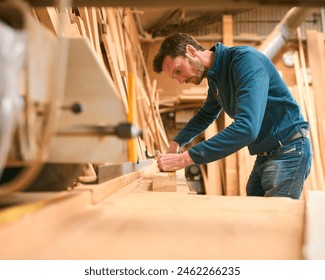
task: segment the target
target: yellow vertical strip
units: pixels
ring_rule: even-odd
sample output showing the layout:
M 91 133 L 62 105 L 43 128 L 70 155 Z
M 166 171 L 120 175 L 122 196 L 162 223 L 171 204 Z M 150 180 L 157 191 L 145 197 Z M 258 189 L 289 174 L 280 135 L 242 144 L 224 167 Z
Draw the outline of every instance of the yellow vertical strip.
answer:
M 128 77 L 128 104 L 129 102 L 128 122 L 133 124 L 135 123 L 136 115 L 136 111 L 135 113 L 136 108 L 135 87 L 135 78 L 133 73 L 129 72 Z M 136 138 L 130 138 L 132 139 L 128 139 L 128 147 L 129 161 L 132 162 L 137 162 L 138 159 L 137 152 Z

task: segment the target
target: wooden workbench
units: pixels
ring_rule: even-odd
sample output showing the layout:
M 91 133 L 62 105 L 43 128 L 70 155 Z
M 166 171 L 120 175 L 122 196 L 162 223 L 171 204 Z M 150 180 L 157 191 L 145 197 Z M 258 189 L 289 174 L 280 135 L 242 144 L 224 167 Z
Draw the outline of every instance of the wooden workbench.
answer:
M 177 188 L 176 192 L 152 192 L 151 187 L 154 174 L 139 171 L 99 185 L 82 185 L 70 191 L 55 193 L 40 193 L 37 198 L 31 194 L 23 193 L 11 195 L 11 201 L 21 201 L 13 206 L 3 208 L 0 214 L 0 259 L 116 259 L 120 260 L 127 259 L 258 259 L 302 259 L 305 202 L 283 198 L 236 197 L 197 195 L 189 192 L 182 172 L 176 174 Z M 115 187 L 114 192 L 108 191 Z M 117 186 L 123 186 L 118 190 Z

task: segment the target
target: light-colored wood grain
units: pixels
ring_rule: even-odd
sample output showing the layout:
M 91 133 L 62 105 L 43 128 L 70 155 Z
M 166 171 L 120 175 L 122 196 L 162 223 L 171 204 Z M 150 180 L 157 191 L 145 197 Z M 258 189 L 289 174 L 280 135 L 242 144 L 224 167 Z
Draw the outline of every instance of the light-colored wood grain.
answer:
M 93 39 L 93 42 L 94 48 L 101 63 L 103 63 L 103 58 L 100 45 L 100 37 L 99 33 L 98 26 L 97 12 L 98 8 L 92 7 L 88 7 L 88 15 L 90 27 Z
M 177 188 L 176 172 L 167 172 L 165 173 L 157 173 L 153 178 L 152 184 L 152 188 L 153 192 L 176 192 Z
M 226 195 L 239 195 L 239 186 L 237 166 L 237 153 L 233 153 L 224 159 L 225 168 L 226 182 L 225 189 Z M 222 32 L 223 36 L 223 42 L 225 45 L 230 47 L 233 46 L 233 20 L 232 15 L 224 15 L 222 20 L 223 26 Z M 225 114 L 225 126 L 229 126 L 233 121 L 229 116 Z
M 325 90 L 325 58 L 324 37 L 323 33 L 312 30 L 307 30 L 306 33 L 307 39 L 307 43 L 308 59 L 311 72 L 312 81 L 311 85 L 313 90 L 313 103 L 315 106 L 316 119 L 318 132 L 318 137 L 321 161 L 324 169 L 325 165 L 325 145 L 320 143 L 325 143 L 325 131 L 323 125 L 325 118 L 325 98 L 324 94 Z M 325 176 L 325 173 L 322 174 Z
M 57 30 L 58 18 L 57 14 L 55 17 L 49 15 L 53 15 L 54 14 L 49 11 L 55 11 L 54 8 L 38 7 L 37 6 L 34 10 L 36 14 L 39 21 L 46 27 L 55 34 L 57 35 Z
M 63 110 L 58 127 L 58 131 L 68 131 L 77 127 L 81 127 L 89 125 L 104 125 L 113 127 L 123 122 L 127 122 L 127 115 L 122 101 L 111 79 L 103 65 L 98 58 L 94 50 L 87 39 L 81 38 L 69 38 L 69 57 L 64 101 L 63 103 L 67 106 L 77 101 L 85 107 L 81 114 L 73 114 L 68 110 Z M 60 162 L 90 162 L 94 163 L 103 162 L 121 162 L 128 161 L 128 156 L 127 141 L 114 136 L 81 136 L 77 138 L 74 136 L 58 136 L 53 138 L 50 144 L 50 152 L 49 161 Z M 69 147 L 67 150 L 61 147 Z
M 91 25 L 88 12 L 87 7 L 80 7 L 78 8 L 80 15 L 80 16 L 83 22 L 83 26 L 84 25 L 87 37 L 88 38 L 91 45 L 94 45 L 93 37 L 91 27 Z
M 309 260 L 325 260 L 325 221 L 324 217 L 325 209 L 325 191 L 309 191 L 307 194 L 306 215 L 306 233 L 304 239 L 304 248 L 303 246 L 304 257 Z
M 220 165 L 223 163 L 220 161 L 215 161 L 207 164 L 207 179 L 205 182 L 205 190 L 207 195 L 222 195 L 223 193 L 223 189 L 221 175 L 221 169 Z M 206 130 L 204 133 L 205 137 L 205 139 L 208 139 L 214 136 L 218 133 L 217 129 L 216 122 L 213 122 Z
M 315 167 L 317 182 L 321 189 L 324 189 L 325 187 L 324 168 L 321 159 L 319 141 L 317 124 L 316 111 L 313 96 L 312 98 L 313 92 L 309 85 L 306 61 L 305 57 L 303 44 L 301 36 L 301 31 L 298 27 L 297 31 L 299 47 L 299 55 L 301 71 L 302 83 L 304 90 L 303 98 L 305 103 L 308 120 L 310 127 L 309 132 L 310 130 L 310 136 L 313 149 L 313 160 Z
M 136 181 L 94 205 L 89 205 L 89 194 L 85 191 L 81 192 L 84 198 L 71 197 L 53 206 L 49 205 L 12 223 L 0 226 L 0 259 L 88 259 L 134 260 L 138 259 L 157 260 L 161 259 L 172 260 L 178 259 L 185 260 L 247 259 L 280 260 L 288 259 L 295 260 L 302 258 L 302 245 L 304 230 L 304 202 L 285 198 L 237 197 L 215 196 L 204 196 L 175 192 L 150 192 L 136 186 L 140 183 Z

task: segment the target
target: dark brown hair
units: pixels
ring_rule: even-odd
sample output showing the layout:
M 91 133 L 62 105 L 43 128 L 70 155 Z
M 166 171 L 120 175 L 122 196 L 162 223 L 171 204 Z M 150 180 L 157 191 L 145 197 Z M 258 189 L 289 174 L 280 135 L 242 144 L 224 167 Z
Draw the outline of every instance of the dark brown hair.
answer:
M 197 50 L 205 50 L 205 48 L 198 43 L 193 37 L 185 33 L 176 33 L 165 38 L 161 45 L 159 50 L 157 54 L 155 56 L 153 60 L 153 70 L 157 73 L 161 73 L 162 71 L 162 66 L 164 58 L 167 56 L 174 58 L 181 55 L 181 56 L 185 56 L 186 52 L 186 47 L 187 45 L 191 45 Z

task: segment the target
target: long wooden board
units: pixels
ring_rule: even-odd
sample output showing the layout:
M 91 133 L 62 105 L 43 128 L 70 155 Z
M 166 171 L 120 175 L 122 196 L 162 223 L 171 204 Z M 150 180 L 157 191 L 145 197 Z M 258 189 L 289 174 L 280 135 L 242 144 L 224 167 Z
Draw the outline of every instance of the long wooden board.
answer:
M 267 260 L 295 260 L 302 259 L 302 242 L 304 234 L 304 202 L 285 198 L 237 197 L 221 196 L 204 196 L 175 192 L 150 192 L 141 188 L 140 180 L 135 180 L 96 205 L 90 205 L 88 191 L 82 190 L 80 194 L 72 194 L 60 203 L 48 205 L 12 223 L 0 225 L 0 259 L 72 259 L 139 260 L 143 259 L 150 260 L 218 260 L 258 259 Z M 84 195 L 83 201 L 77 197 Z
M 226 189 L 226 195 L 238 195 L 239 193 L 239 185 L 237 165 L 237 153 L 235 153 L 228 156 L 224 159 L 225 166 L 226 182 L 225 191 Z M 223 43 L 228 46 L 233 46 L 233 22 L 232 15 L 224 15 L 222 20 L 223 24 Z M 233 121 L 229 116 L 225 115 L 225 126 L 229 126 L 232 122 Z

